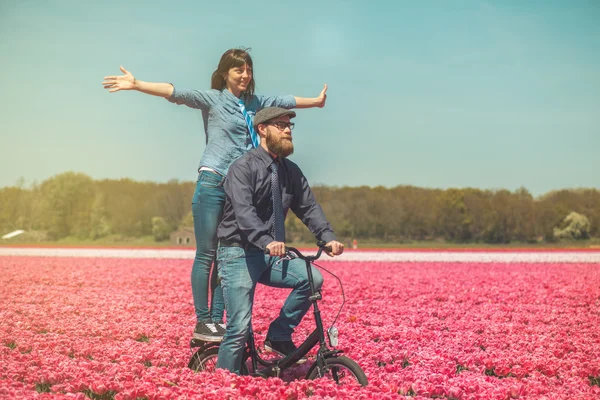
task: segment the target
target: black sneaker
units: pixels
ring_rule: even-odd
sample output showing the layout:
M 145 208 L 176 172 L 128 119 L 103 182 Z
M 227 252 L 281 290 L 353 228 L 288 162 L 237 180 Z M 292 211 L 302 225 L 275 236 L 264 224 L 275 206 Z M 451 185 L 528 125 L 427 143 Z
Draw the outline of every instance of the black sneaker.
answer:
M 226 331 L 227 324 L 222 321 L 215 323 L 216 327 L 223 332 L 223 335 Z
M 199 322 L 196 326 L 193 334 L 193 338 L 204 341 L 213 342 L 222 342 L 224 333 L 215 323 L 211 322 Z
M 285 357 L 294 352 L 297 348 L 292 341 L 275 341 L 267 338 L 264 343 L 265 350 L 268 352 L 273 352 L 283 357 Z M 304 356 L 295 363 L 300 364 L 304 364 L 307 360 Z

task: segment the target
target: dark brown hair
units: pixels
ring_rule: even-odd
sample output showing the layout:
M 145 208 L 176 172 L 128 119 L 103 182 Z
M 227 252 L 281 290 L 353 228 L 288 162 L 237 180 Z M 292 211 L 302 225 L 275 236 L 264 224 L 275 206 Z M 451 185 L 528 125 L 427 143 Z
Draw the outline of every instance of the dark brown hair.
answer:
M 226 86 L 226 83 L 223 77 L 224 74 L 229 72 L 230 69 L 240 67 L 246 64 L 251 69 L 253 69 L 253 63 L 249 54 L 250 48 L 236 48 L 227 50 L 222 56 L 217 68 L 213 73 L 211 79 L 211 89 L 223 90 Z M 252 78 L 248 84 L 247 88 L 243 95 L 246 97 L 251 97 L 254 93 L 255 86 L 254 73 L 252 73 Z

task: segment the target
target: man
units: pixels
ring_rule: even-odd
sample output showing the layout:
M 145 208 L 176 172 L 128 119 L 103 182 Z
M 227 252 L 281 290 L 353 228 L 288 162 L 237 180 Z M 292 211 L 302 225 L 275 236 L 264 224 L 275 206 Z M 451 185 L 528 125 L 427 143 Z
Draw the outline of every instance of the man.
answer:
M 219 247 L 217 251 L 218 267 L 224 294 L 227 314 L 227 329 L 219 349 L 217 366 L 239 374 L 244 347 L 249 333 L 254 292 L 257 282 L 270 286 L 293 289 L 284 304 L 277 319 L 271 323 L 265 343 L 265 348 L 285 356 L 296 349 L 290 336 L 310 307 L 310 289 L 305 262 L 301 260 L 279 260 L 285 253 L 285 236 L 284 221 L 287 210 L 291 209 L 319 240 L 324 240 L 331 249 L 330 256 L 342 254 L 344 247 L 336 238 L 299 167 L 285 158 L 294 152 L 291 131 L 295 125 L 289 120 L 296 116 L 295 112 L 277 107 L 268 107 L 258 112 L 254 119 L 254 128 L 260 139 L 260 146 L 247 153 L 231 165 L 224 184 L 226 199 L 223 218 L 218 228 Z M 324 278 L 314 266 L 312 272 L 316 290 L 320 290 Z M 270 255 L 265 255 L 265 249 L 270 250 Z

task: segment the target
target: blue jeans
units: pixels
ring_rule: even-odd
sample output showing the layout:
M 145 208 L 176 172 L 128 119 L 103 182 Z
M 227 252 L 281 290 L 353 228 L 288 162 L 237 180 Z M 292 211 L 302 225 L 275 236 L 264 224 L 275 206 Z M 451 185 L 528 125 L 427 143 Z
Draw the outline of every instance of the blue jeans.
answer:
M 290 340 L 295 327 L 299 324 L 311 305 L 309 298 L 311 291 L 305 262 L 298 259 L 276 263 L 280 257 L 272 257 L 265 255 L 260 249 L 248 250 L 237 247 L 219 247 L 217 253 L 218 266 L 224 295 L 227 314 L 227 330 L 219 349 L 217 367 L 239 374 L 241 366 L 243 351 L 250 331 L 252 308 L 256 284 L 261 283 L 272 287 L 293 289 L 286 300 L 278 316 L 270 325 L 267 337 L 272 340 L 281 341 L 286 341 Z M 323 282 L 323 278 L 319 270 L 311 266 L 316 291 L 321 289 Z
M 225 193 L 223 188 L 224 176 L 208 171 L 200 171 L 194 195 L 192 201 L 192 210 L 196 243 L 196 252 L 191 274 L 191 284 L 197 322 L 206 322 L 213 321 L 218 322 L 223 319 L 224 305 L 222 289 L 217 280 L 217 268 L 213 268 L 211 283 L 212 293 L 211 307 L 210 312 L 208 307 L 209 279 L 213 262 L 216 266 L 217 228 L 222 218 L 225 199 Z

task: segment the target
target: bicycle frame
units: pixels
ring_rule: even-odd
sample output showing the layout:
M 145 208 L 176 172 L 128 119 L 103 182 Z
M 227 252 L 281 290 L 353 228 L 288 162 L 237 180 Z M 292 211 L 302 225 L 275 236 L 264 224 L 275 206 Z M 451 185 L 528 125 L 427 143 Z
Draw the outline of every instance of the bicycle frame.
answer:
M 331 250 L 324 247 L 325 242 L 318 242 L 319 249 L 316 255 L 310 256 L 305 256 L 293 247 L 285 247 L 288 257 L 293 254 L 304 261 L 307 269 L 307 275 L 310 287 L 310 293 L 309 300 L 312 304 L 316 327 L 294 352 L 280 359 L 268 360 L 261 358 L 257 350 L 251 322 L 248 337 L 242 358 L 241 374 L 248 373 L 265 377 L 280 377 L 281 372 L 295 364 L 311 351 L 315 346 L 319 345 L 314 366 L 318 367 L 319 375 L 328 369 L 326 359 L 343 352 L 340 350 L 330 349 L 326 342 L 324 329 L 320 311 L 317 302 L 322 299 L 321 293 L 315 290 L 314 279 L 312 271 L 312 262 L 318 259 L 324 250 Z M 190 348 L 199 348 L 192 355 L 201 354 L 221 345 L 217 342 L 207 342 L 197 339 L 191 339 Z M 190 362 L 190 369 L 194 360 L 193 356 Z M 330 335 L 330 344 L 335 345 Z M 249 369 L 247 363 L 249 359 L 251 363 Z M 266 367 L 259 370 L 259 365 Z
M 244 356 L 244 360 L 251 359 L 252 367 L 252 373 L 262 375 L 262 370 L 258 371 L 258 364 L 265 366 L 270 373 L 268 375 L 279 377 L 280 373 L 284 370 L 295 364 L 315 346 L 319 345 L 316 362 L 319 368 L 325 367 L 325 358 L 331 355 L 337 354 L 343 352 L 340 350 L 330 350 L 326 343 L 322 319 L 317 302 L 322 299 L 321 293 L 316 291 L 314 285 L 314 281 L 311 266 L 311 262 L 319 258 L 323 249 L 320 247 L 318 253 L 314 256 L 305 257 L 293 248 L 289 248 L 290 252 L 294 253 L 304 260 L 306 264 L 311 293 L 309 299 L 312 303 L 316 327 L 295 351 L 284 358 L 271 361 L 264 360 L 259 356 L 255 346 L 254 335 L 251 328 L 247 343 L 246 350 Z
M 194 339 L 193 337 L 190 341 L 190 348 L 192 349 L 197 348 L 196 352 L 202 353 L 212 347 L 219 347 L 220 343 L 218 342 L 208 342 L 198 339 Z

